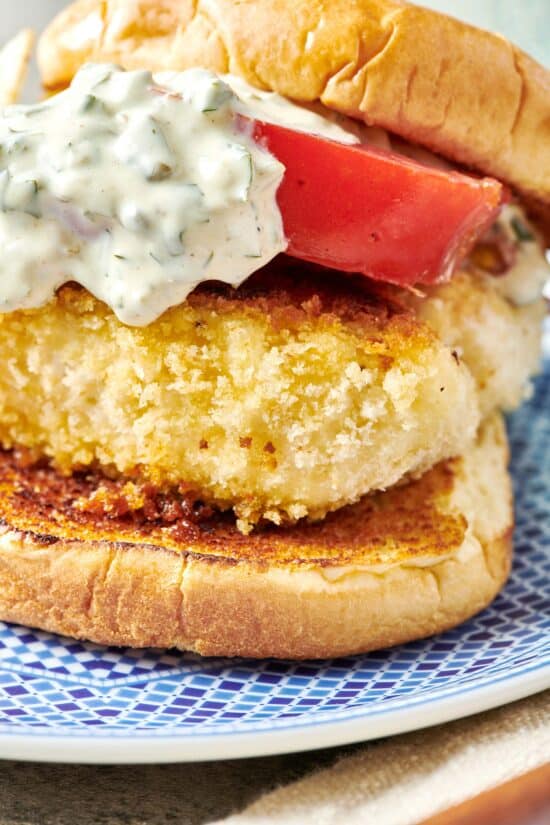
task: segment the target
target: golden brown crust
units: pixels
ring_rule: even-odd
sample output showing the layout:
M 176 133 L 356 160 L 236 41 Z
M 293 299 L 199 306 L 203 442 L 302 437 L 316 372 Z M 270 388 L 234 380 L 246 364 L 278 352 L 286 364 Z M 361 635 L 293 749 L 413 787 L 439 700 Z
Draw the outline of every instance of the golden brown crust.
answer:
M 241 75 L 251 83 L 302 101 L 320 100 L 326 106 L 391 131 L 450 158 L 508 182 L 531 203 L 543 224 L 550 228 L 550 73 L 503 37 L 470 26 L 432 11 L 393 0 L 329 0 L 197 0 L 80 0 L 66 10 L 49 26 L 40 43 L 39 58 L 45 84 L 50 88 L 66 85 L 80 64 L 88 60 L 114 61 L 129 68 L 180 69 L 196 64 Z
M 506 470 L 507 444 L 501 419 L 496 416 L 483 427 L 477 444 L 465 457 L 437 466 L 418 481 L 362 501 L 328 517 L 322 524 L 267 529 L 244 538 L 225 517 L 200 525 L 134 524 L 121 518 L 96 522 L 70 510 L 80 482 L 59 479 L 50 496 L 43 495 L 46 470 L 16 469 L 6 453 L 0 461 L 0 618 L 106 644 L 171 647 L 194 650 L 204 655 L 230 655 L 305 658 L 340 655 L 384 647 L 435 633 L 461 622 L 487 605 L 502 587 L 510 566 L 512 517 L 510 481 Z
M 144 329 L 125 327 L 106 306 L 84 291 L 68 287 L 43 308 L 0 315 L 0 412 L 0 444 L 6 448 L 25 446 L 50 457 L 62 473 L 99 464 L 106 470 L 169 489 L 183 483 L 205 502 L 237 512 L 244 530 L 263 517 L 276 523 L 313 515 L 317 517 L 358 499 L 366 493 L 391 486 L 409 472 L 420 473 L 438 461 L 460 453 L 475 436 L 479 415 L 474 382 L 465 364 L 458 363 L 430 329 L 389 295 L 386 299 L 362 277 L 356 284 L 340 275 L 304 278 L 303 267 L 277 260 L 274 273 L 260 272 L 238 290 L 206 285 Z

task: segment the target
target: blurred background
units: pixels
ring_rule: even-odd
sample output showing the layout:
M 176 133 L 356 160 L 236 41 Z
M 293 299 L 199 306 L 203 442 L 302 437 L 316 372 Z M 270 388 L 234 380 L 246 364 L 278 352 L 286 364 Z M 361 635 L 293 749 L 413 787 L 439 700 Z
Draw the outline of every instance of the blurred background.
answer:
M 430 6 L 483 27 L 490 28 L 507 36 L 546 65 L 550 65 L 550 0 L 463 0 L 426 0 L 418 5 Z M 30 26 L 39 32 L 59 10 L 69 4 L 64 0 L 0 0 L 0 18 L 2 22 L 2 31 L 1 40 L 6 41 L 22 27 Z M 25 97 L 29 99 L 36 99 L 39 89 L 36 72 L 34 70 L 29 79 Z

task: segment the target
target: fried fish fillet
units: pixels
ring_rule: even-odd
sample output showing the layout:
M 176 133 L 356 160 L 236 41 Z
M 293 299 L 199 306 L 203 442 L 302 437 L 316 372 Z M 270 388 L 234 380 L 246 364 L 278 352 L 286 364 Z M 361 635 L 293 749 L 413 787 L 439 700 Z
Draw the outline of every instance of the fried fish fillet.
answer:
M 0 442 L 4 448 L 25 447 L 51 458 L 60 471 L 91 465 L 164 487 L 179 486 L 221 509 L 233 507 L 243 529 L 262 518 L 278 523 L 307 516 L 318 518 L 375 490 L 388 488 L 410 473 L 417 474 L 441 460 L 460 453 L 473 440 L 480 418 L 476 388 L 470 372 L 410 309 L 368 286 L 364 278 L 359 286 L 325 274 L 300 279 L 301 266 L 294 274 L 263 275 L 238 290 L 203 288 L 147 328 L 124 327 L 106 307 L 83 291 L 68 286 L 45 308 L 0 315 Z
M 524 289 L 529 290 L 529 279 L 533 280 L 531 291 L 535 298 L 522 306 L 507 298 L 500 288 L 503 279 L 485 275 L 481 271 L 465 270 L 454 274 L 449 283 L 428 288 L 422 298 L 412 293 L 400 296 L 415 312 L 418 318 L 428 323 L 442 341 L 450 347 L 466 364 L 476 382 L 481 413 L 483 418 L 496 409 L 510 411 L 516 408 L 529 396 L 531 389 L 530 378 L 538 371 L 540 360 L 542 322 L 547 310 L 545 301 L 541 296 L 536 272 L 522 271 Z

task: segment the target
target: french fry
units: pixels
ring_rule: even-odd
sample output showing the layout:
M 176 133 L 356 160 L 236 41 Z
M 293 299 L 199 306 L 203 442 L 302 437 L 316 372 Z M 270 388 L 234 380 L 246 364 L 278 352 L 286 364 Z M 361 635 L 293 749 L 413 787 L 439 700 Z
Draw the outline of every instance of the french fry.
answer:
M 20 96 L 26 77 L 29 60 L 35 43 L 35 33 L 29 29 L 23 29 L 0 50 L 0 106 L 8 105 L 16 102 Z

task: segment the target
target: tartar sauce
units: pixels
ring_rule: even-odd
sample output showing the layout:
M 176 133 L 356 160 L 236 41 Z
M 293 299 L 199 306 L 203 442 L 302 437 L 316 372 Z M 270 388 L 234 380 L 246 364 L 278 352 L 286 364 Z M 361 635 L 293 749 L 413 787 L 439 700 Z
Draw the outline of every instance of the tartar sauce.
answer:
M 111 65 L 88 65 L 79 71 L 68 90 L 39 105 L 8 107 L 0 119 L 0 242 L 3 252 L 0 267 L 0 312 L 46 304 L 63 283 L 74 280 L 110 306 L 123 323 L 141 326 L 152 322 L 169 307 L 181 303 L 200 282 L 215 279 L 237 286 L 287 246 L 276 194 L 284 173 L 283 164 L 236 127 L 237 98 L 228 85 L 214 74 L 197 68 L 177 75 L 177 95 L 161 89 L 149 71 L 125 72 Z
M 524 306 L 539 300 L 544 287 L 550 282 L 550 265 L 540 241 L 521 208 L 514 204 L 507 204 L 503 208 L 499 217 L 496 222 L 497 229 L 516 247 L 516 259 L 513 265 L 505 275 L 494 279 L 494 286 L 505 298 L 517 306 Z
M 241 114 L 291 129 L 323 137 L 349 145 L 364 142 L 364 133 L 369 131 L 364 124 L 315 104 L 298 104 L 276 93 L 258 89 L 236 75 L 226 74 L 220 76 L 222 81 L 230 87 L 236 96 L 235 109 Z M 179 93 L 186 73 L 163 72 L 155 75 L 156 81 L 161 85 Z

